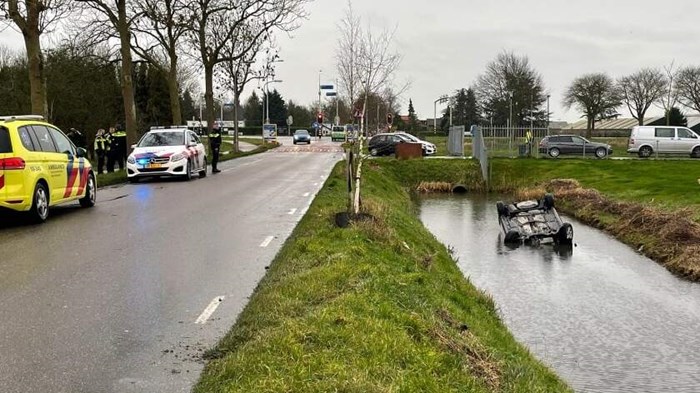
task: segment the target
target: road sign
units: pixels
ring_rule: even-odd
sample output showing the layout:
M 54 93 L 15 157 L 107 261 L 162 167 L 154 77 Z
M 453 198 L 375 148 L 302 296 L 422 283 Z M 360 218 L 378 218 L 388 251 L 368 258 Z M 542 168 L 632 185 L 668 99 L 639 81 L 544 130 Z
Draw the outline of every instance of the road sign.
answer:
M 333 123 L 337 125 L 340 124 L 340 117 L 338 116 L 337 115 L 334 119 L 335 123 Z
M 329 97 L 333 97 L 337 96 L 337 93 L 335 92 L 326 92 L 326 96 Z
M 290 115 L 287 119 L 287 125 L 290 126 L 293 124 L 293 117 Z
M 323 90 L 333 90 L 334 88 L 334 86 L 332 85 L 320 85 L 320 89 Z
M 316 129 L 320 127 L 319 123 L 317 122 L 313 122 L 312 127 Z
M 268 140 L 275 140 L 277 136 L 277 125 L 275 124 L 264 124 L 263 127 L 263 139 Z

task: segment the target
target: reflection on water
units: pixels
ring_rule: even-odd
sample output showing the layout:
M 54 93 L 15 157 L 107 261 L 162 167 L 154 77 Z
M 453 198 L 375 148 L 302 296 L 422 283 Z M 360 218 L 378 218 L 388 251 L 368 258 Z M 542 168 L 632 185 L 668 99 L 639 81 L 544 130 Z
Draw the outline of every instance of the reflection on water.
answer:
M 558 249 L 552 245 L 509 247 L 503 244 L 494 200 L 475 197 L 445 197 L 423 199 L 420 214 L 423 222 L 444 244 L 454 247 L 460 268 L 473 283 L 493 296 L 505 321 L 515 336 L 579 392 L 667 392 L 671 393 L 700 392 L 700 285 L 680 280 L 652 261 L 639 255 L 610 236 L 570 219 L 574 227 L 574 248 Z

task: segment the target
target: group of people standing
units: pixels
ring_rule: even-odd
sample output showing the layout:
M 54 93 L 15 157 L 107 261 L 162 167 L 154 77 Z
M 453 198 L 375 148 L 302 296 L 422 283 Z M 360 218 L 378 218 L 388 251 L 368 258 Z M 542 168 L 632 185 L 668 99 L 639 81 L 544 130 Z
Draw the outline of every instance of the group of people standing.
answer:
M 125 129 L 120 125 L 117 126 L 109 128 L 109 130 L 99 129 L 97 132 L 94 144 L 94 149 L 97 160 L 97 173 L 102 174 L 105 168 L 108 173 L 114 172 L 115 164 L 118 166 L 119 170 L 124 170 L 126 164 L 127 154 L 127 141 Z

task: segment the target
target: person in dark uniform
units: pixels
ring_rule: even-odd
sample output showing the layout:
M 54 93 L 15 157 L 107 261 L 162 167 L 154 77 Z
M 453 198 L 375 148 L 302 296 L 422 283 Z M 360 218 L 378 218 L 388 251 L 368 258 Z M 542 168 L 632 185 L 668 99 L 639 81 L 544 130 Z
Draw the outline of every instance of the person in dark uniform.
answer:
M 217 173 L 221 172 L 217 167 L 219 159 L 220 145 L 221 147 L 222 139 L 220 129 L 218 124 L 215 123 L 210 134 L 208 136 L 211 150 L 212 158 L 212 173 Z
M 66 135 L 73 143 L 76 147 L 81 147 L 85 148 L 86 146 L 86 141 L 84 135 L 78 130 L 74 128 L 70 128 L 68 133 Z
M 120 171 L 124 169 L 126 163 L 127 155 L 127 137 L 126 133 L 121 124 L 117 124 L 114 128 L 114 131 L 110 140 L 110 149 L 114 156 L 114 159 L 117 163 Z
M 116 130 L 112 127 L 107 130 L 104 136 L 107 141 L 107 143 L 110 148 L 107 152 L 106 156 L 107 160 L 107 172 L 110 173 L 114 172 L 115 161 L 116 157 L 115 151 L 113 145 L 114 138 L 113 135 Z
M 102 174 L 105 164 L 105 159 L 109 156 L 110 152 L 109 138 L 107 136 L 104 129 L 98 129 L 94 144 L 94 150 L 98 160 L 98 174 Z

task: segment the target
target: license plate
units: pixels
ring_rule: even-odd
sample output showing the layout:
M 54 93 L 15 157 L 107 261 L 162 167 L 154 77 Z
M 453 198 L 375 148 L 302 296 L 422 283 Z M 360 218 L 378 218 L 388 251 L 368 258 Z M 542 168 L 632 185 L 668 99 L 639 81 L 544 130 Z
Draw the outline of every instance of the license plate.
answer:
M 161 164 L 157 164 L 151 163 L 153 164 L 148 164 L 146 167 L 149 169 L 156 169 L 161 168 L 164 166 Z

